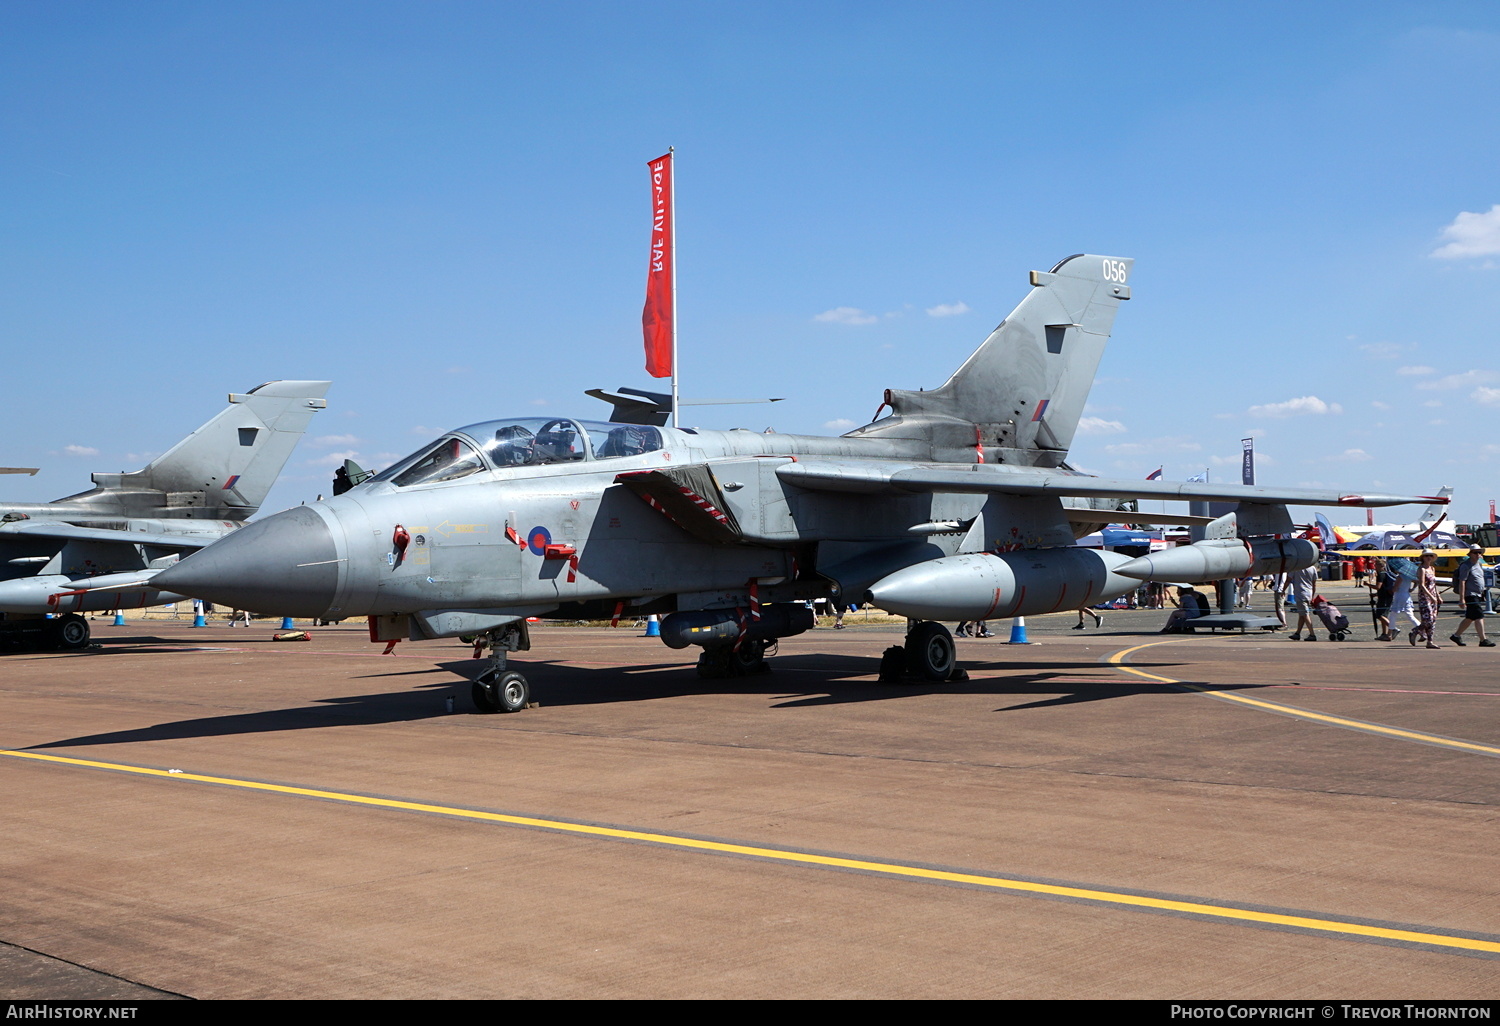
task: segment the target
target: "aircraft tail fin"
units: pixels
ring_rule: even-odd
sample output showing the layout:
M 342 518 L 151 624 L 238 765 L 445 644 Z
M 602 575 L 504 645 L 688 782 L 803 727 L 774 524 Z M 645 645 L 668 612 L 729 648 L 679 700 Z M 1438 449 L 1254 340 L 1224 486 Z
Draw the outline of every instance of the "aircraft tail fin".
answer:
M 1423 523 L 1430 523 L 1440 519 L 1446 515 L 1447 509 L 1445 505 L 1440 503 L 1432 503 L 1426 507 L 1418 519 Z M 1444 485 L 1437 493 L 1439 497 L 1446 499 L 1452 495 L 1453 487 Z
M 1081 254 L 1064 259 L 1048 272 L 1031 271 L 1032 290 L 943 386 L 931 391 L 888 390 L 885 398 L 894 415 L 851 433 L 856 436 L 925 437 L 931 441 L 934 458 L 952 460 L 983 450 L 986 461 L 1051 467 L 1061 464 L 1073 440 L 1120 302 L 1129 299 L 1133 259 Z
M 161 516 L 242 520 L 256 513 L 317 410 L 327 407 L 324 397 L 331 382 L 282 380 L 266 383 L 244 394 L 230 394 L 228 407 L 141 470 L 128 474 L 92 474 L 96 492 L 156 495 Z

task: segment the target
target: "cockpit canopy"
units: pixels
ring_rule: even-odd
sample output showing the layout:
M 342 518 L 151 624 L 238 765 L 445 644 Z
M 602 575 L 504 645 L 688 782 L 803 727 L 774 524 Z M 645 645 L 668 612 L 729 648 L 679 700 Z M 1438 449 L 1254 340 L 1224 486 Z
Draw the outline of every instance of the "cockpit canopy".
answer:
M 503 469 L 633 456 L 663 448 L 662 434 L 656 427 L 575 420 L 568 418 L 523 418 L 484 422 L 460 428 L 374 476 L 373 481 L 388 481 L 399 487 L 456 480 L 488 468 Z

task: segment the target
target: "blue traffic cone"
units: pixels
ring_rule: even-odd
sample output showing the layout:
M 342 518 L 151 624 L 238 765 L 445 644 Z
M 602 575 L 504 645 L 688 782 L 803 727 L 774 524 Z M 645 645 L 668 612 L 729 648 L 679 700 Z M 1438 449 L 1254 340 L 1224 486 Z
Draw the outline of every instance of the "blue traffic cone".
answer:
M 206 616 L 200 611 L 196 612 L 195 611 L 193 627 L 206 627 Z
M 1013 621 L 1009 642 L 1009 644 L 1030 644 L 1027 637 L 1027 630 L 1025 624 L 1024 617 L 1016 617 Z
M 284 616 L 282 620 L 281 629 L 284 630 L 289 630 L 294 629 L 294 625 L 293 618 L 289 616 Z
M 654 614 L 647 617 L 645 637 L 660 637 L 660 625 L 658 616 Z
M 117 610 L 114 615 L 113 626 L 122 626 L 126 625 L 126 621 L 121 610 Z

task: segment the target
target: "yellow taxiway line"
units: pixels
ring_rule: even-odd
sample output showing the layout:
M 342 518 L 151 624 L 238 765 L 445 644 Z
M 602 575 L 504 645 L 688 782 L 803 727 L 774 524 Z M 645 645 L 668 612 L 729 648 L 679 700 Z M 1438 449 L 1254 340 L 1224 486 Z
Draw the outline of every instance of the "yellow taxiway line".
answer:
M 1500 758 L 1500 747 L 1476 743 L 1422 732 L 1407 730 L 1377 723 L 1319 713 L 1292 706 L 1205 687 L 1136 669 L 1124 664 L 1124 660 L 1133 653 L 1160 645 L 1183 643 L 1186 639 L 1174 639 L 1138 645 L 1118 652 L 1108 658 L 1107 663 L 1124 672 L 1219 699 L 1234 702 L 1279 714 L 1400 739 L 1468 751 Z
M 351 804 L 439 815 L 563 833 L 638 842 L 666 847 L 748 857 L 786 864 L 800 864 L 1075 900 L 1089 903 L 1189 915 L 1206 919 L 1309 931 L 1346 938 L 1405 943 L 1469 953 L 1500 955 L 1500 940 L 1467 937 L 1295 914 L 1263 911 L 1090 888 L 836 856 L 590 824 L 586 824 L 200 774 L 21 751 L 0 749 L 0 756 L 204 784 L 305 797 Z

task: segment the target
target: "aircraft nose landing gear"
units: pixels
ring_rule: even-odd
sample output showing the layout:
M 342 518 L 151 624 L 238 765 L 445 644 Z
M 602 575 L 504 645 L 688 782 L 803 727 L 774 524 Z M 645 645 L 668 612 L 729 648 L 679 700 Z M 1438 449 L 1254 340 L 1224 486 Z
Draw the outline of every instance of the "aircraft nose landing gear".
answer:
M 472 682 L 471 693 L 476 708 L 483 713 L 514 713 L 527 708 L 532 703 L 529 683 L 522 674 L 506 669 L 508 652 L 530 650 L 529 633 L 523 619 L 485 632 L 480 645 L 490 649 L 490 665 Z

